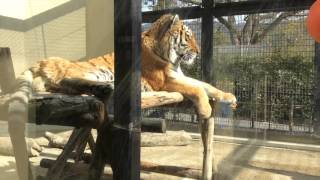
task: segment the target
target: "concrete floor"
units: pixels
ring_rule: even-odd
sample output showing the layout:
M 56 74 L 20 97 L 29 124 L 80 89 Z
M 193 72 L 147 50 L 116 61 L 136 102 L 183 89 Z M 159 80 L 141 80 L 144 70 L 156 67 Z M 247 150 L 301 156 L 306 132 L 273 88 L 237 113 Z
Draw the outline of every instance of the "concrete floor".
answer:
M 320 180 L 320 152 L 312 151 L 293 150 L 280 148 L 256 146 L 254 140 L 246 144 L 240 144 L 221 142 L 216 141 L 214 145 L 215 154 L 214 163 L 218 170 L 215 180 Z M 142 161 L 154 163 L 167 166 L 186 167 L 197 169 L 201 169 L 202 157 L 202 145 L 197 139 L 187 146 L 174 146 L 152 147 L 144 147 L 141 149 L 142 153 Z M 0 156 L 0 180 L 4 179 L 17 180 L 14 158 L 6 156 Z M 42 152 L 40 157 L 31 158 L 35 174 L 42 175 L 47 171 L 39 167 L 40 159 L 44 157 L 55 158 L 60 151 L 60 149 L 46 149 Z M 173 179 L 191 179 L 182 177 L 146 172 L 141 172 L 142 179 Z M 106 172 L 110 174 L 110 168 L 106 168 Z
M 257 146 L 253 145 L 255 141 L 252 141 L 252 144 L 244 145 L 220 142 L 215 142 L 214 153 L 215 157 L 214 162 L 218 170 L 218 174 L 216 179 L 221 180 L 219 179 L 254 180 L 266 179 L 274 180 L 283 179 L 302 180 L 306 179 L 311 180 L 320 180 L 320 152 L 315 152 L 285 149 L 279 148 L 272 148 Z M 166 147 L 164 149 L 153 147 L 142 149 L 142 159 L 146 159 L 150 162 L 166 165 L 201 168 L 202 150 L 200 142 L 196 141 L 187 147 Z

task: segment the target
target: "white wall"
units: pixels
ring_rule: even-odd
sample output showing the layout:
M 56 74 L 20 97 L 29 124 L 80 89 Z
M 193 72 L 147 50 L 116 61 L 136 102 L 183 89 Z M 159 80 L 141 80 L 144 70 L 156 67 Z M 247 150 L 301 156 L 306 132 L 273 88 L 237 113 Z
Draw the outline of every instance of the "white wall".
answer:
M 48 10 L 67 2 L 71 0 L 0 0 L 0 5 L 1 3 L 0 10 L 0 15 L 15 18 L 24 20 L 29 18 L 40 13 Z
M 87 57 L 94 57 L 108 53 L 113 52 L 114 50 L 114 5 L 112 0 L 87 0 L 87 6 L 86 10 L 87 16 L 86 15 L 87 38 Z
M 63 3 L 77 3 L 77 0 L 4 0 L 0 0 L 0 2 L 5 1 L 4 6 L 0 6 L 0 15 L 30 22 L 32 28 L 22 32 L 15 30 L 2 28 L 0 23 L 0 47 L 10 47 L 11 51 L 16 75 L 19 74 L 37 61 L 50 56 L 57 56 L 73 60 L 83 59 L 102 55 L 113 51 L 114 41 L 114 21 L 113 1 L 109 0 L 86 0 L 84 7 L 76 9 L 60 16 L 52 20 L 48 17 L 42 16 L 49 9 L 63 7 Z M 38 23 L 31 18 L 40 14 L 42 19 L 48 19 L 45 23 L 32 27 L 32 23 Z
M 83 7 L 46 22 L 24 32 L 20 32 L 8 29 L 1 29 L 1 23 L 0 26 L 0 47 L 10 47 L 16 75 L 19 74 L 37 61 L 50 56 L 58 56 L 74 60 L 86 57 L 86 27 L 85 18 L 86 8 Z M 22 20 L 27 20 L 37 15 L 69 1 L 70 0 L 5 0 L 4 6 L 0 6 L 0 15 Z M 44 19 L 49 18 L 44 16 Z

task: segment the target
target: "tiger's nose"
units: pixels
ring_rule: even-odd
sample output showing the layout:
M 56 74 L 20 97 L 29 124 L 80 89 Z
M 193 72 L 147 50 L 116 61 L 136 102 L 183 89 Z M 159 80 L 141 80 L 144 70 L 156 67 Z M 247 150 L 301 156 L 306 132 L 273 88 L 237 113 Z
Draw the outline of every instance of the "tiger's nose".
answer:
M 199 54 L 200 53 L 200 49 L 198 45 L 197 45 L 195 49 L 196 49 L 196 53 Z

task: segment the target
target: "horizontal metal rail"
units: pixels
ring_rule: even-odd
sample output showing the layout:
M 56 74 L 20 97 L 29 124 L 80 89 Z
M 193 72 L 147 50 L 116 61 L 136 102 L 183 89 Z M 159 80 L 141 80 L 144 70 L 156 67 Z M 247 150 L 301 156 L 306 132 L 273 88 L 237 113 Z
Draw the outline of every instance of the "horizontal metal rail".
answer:
M 316 0 L 256 0 L 254 1 L 231 2 L 229 3 L 218 3 L 214 5 L 216 6 L 211 9 L 212 16 L 226 16 L 239 15 L 260 13 L 277 12 L 284 11 L 303 10 L 307 10 Z M 142 21 L 145 23 L 153 22 L 157 19 L 162 15 L 167 13 L 178 14 L 181 19 L 194 19 L 202 17 L 204 13 L 204 8 L 197 6 L 193 6 L 191 7 L 173 8 L 169 9 L 159 10 L 153 11 L 143 12 L 142 17 L 143 17 Z

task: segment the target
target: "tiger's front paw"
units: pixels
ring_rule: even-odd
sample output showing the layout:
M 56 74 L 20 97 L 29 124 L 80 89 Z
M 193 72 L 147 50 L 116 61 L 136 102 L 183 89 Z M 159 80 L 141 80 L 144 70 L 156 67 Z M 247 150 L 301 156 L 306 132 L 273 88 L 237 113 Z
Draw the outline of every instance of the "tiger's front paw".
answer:
M 237 100 L 234 94 L 230 93 L 226 93 L 223 95 L 223 99 L 222 97 L 221 102 L 227 103 L 231 105 L 229 106 L 233 109 L 236 109 L 237 105 Z

